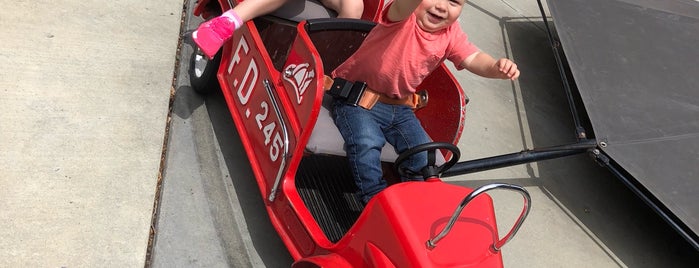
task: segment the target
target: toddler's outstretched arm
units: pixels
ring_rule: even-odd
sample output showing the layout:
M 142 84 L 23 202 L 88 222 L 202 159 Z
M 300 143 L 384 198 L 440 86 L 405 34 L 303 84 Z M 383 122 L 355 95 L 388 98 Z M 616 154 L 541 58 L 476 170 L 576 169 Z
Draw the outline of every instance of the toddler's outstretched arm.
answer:
M 520 72 L 516 64 L 512 61 L 506 58 L 503 58 L 496 60 L 488 54 L 483 52 L 476 52 L 464 60 L 461 64 L 461 66 L 475 74 L 488 78 L 507 79 L 514 80 L 518 78 L 520 74 Z

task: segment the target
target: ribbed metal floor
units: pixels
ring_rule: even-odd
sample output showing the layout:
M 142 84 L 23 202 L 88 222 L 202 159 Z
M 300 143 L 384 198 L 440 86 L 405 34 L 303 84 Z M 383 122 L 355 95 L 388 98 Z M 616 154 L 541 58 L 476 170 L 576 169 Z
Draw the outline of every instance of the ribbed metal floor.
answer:
M 299 194 L 329 240 L 336 243 L 355 222 L 364 207 L 355 196 L 356 186 L 351 176 L 346 157 L 311 155 L 303 158 L 296 176 L 296 186 Z

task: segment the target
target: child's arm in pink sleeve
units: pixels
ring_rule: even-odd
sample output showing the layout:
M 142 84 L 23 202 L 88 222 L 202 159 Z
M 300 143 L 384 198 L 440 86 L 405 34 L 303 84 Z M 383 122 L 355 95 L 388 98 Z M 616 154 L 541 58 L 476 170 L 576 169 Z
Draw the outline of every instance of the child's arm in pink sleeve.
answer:
M 520 74 L 520 72 L 516 64 L 511 60 L 504 58 L 496 60 L 488 54 L 483 52 L 476 52 L 465 59 L 461 64 L 461 66 L 475 74 L 483 77 L 490 78 L 507 79 L 514 80 L 518 78 Z

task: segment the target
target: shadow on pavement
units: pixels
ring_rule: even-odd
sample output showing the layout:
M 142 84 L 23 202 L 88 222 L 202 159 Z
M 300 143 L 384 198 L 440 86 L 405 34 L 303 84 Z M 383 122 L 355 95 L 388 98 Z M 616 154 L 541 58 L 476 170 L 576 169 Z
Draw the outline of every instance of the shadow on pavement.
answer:
M 222 94 L 219 90 L 218 92 L 207 97 L 205 101 L 214 132 L 237 197 L 255 250 L 267 267 L 289 267 L 293 261 L 286 248 L 281 241 L 271 223 L 264 205 L 263 198 L 250 166 L 248 159 Z

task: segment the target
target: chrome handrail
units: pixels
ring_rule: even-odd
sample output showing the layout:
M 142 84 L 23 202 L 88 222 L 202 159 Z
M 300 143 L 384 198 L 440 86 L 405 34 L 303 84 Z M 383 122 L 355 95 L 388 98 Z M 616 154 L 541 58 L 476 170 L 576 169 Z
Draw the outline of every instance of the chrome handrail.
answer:
M 482 186 L 476 189 L 463 199 L 445 227 L 438 235 L 433 238 L 428 240 L 426 243 L 427 248 L 431 250 L 435 248 L 437 243 L 449 233 L 462 211 L 468 203 L 479 195 L 493 189 L 502 188 L 509 190 L 518 191 L 524 197 L 525 203 L 522 211 L 514 226 L 507 235 L 493 244 L 491 248 L 495 251 L 499 251 L 507 242 L 509 242 L 519 229 L 527 216 L 531 205 L 531 199 L 529 193 L 523 187 L 510 184 L 496 183 Z
M 263 82 L 263 84 L 271 101 L 276 114 L 279 119 L 280 127 L 282 131 L 284 145 L 283 146 L 283 155 L 281 156 L 281 160 L 280 167 L 277 174 L 274 184 L 268 197 L 268 199 L 271 203 L 276 198 L 276 194 L 278 190 L 283 174 L 286 165 L 286 161 L 288 157 L 289 147 L 288 149 L 289 142 L 288 131 L 285 123 L 283 119 L 281 111 L 275 97 L 274 96 L 271 84 L 266 78 Z

